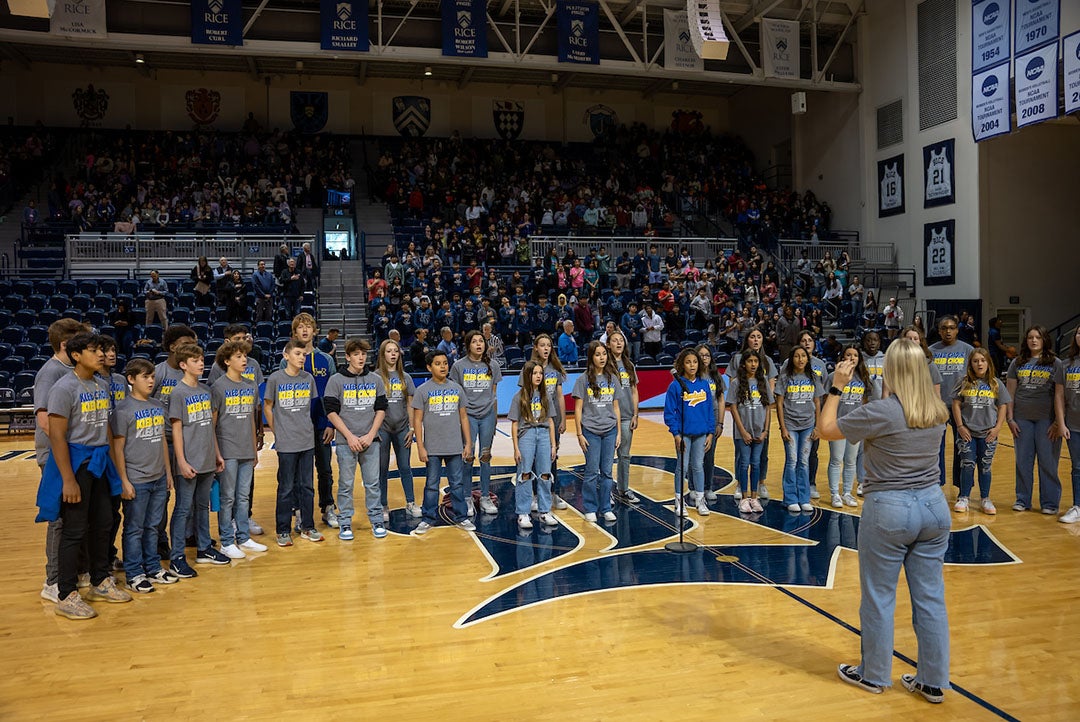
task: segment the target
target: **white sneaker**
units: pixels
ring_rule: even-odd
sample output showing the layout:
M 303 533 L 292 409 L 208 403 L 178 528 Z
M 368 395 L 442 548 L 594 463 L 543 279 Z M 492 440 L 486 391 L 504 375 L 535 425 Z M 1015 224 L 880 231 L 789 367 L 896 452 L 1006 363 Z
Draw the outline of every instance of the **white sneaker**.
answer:
M 557 526 L 559 523 L 557 519 L 550 512 L 542 514 L 539 518 L 539 520 L 542 524 L 550 526 Z
M 411 518 L 422 518 L 422 508 L 415 503 L 417 502 L 408 502 L 406 506 L 406 515 Z
M 1080 521 L 1080 506 L 1076 506 L 1074 505 L 1059 518 L 1059 522 L 1067 524 L 1071 524 Z
M 263 552 L 267 551 L 267 546 L 250 539 L 239 545 L 240 549 L 255 552 Z
M 842 498 L 839 494 L 833 494 L 831 500 L 831 506 L 835 508 L 842 508 L 844 504 Z
M 705 499 L 710 502 L 715 502 L 718 498 L 717 494 L 714 490 L 710 490 L 705 492 Z
M 603 517 L 605 521 L 609 522 L 613 522 L 617 520 L 617 516 L 614 512 L 609 510 L 603 513 Z
M 808 503 L 804 503 L 799 506 L 803 512 L 811 512 L 814 508 L 812 504 Z
M 743 497 L 741 489 L 738 485 L 733 493 L 733 500 L 737 501 L 741 500 Z
M 534 497 L 533 495 L 531 503 L 531 507 L 530 507 L 532 512 L 539 512 L 538 505 L 538 501 L 535 495 Z
M 858 501 L 850 494 L 845 494 L 842 498 L 845 505 L 851 507 L 858 507 Z
M 248 520 L 248 530 L 249 534 L 255 536 L 264 534 L 264 529 L 253 518 Z
M 468 532 L 472 532 L 476 530 L 476 527 L 473 522 L 466 518 L 466 519 L 461 521 L 457 523 L 457 527 Z
M 711 512 L 707 504 L 706 499 L 704 494 L 700 494 L 697 499 L 696 510 L 699 516 L 708 516 Z
M 956 512 L 961 512 L 959 513 L 967 512 L 969 507 L 969 499 L 966 497 L 959 497 L 955 503 L 953 509 Z
M 243 559 L 247 557 L 242 550 L 235 544 L 226 545 L 221 548 L 221 553 L 231 559 Z
M 523 529 L 529 529 L 533 528 L 533 524 L 529 515 L 527 514 L 519 514 L 517 518 L 517 522 L 519 527 Z
M 558 510 L 564 510 L 568 508 L 568 503 L 558 495 L 556 493 L 553 497 L 553 507 Z
M 752 507 L 750 499 L 742 499 L 739 504 L 738 507 L 739 512 L 747 514 L 752 513 Z
M 810 494 L 810 498 L 813 500 L 820 499 L 821 496 L 816 486 L 811 486 Z
M 770 496 L 767 488 L 765 483 L 763 481 L 759 483 L 758 498 L 762 500 L 769 500 Z
M 483 513 L 488 514 L 498 514 L 498 507 L 492 502 L 490 497 L 482 497 L 480 503 L 480 508 Z
M 801 509 L 800 505 L 796 503 L 792 503 L 787 505 L 788 512 L 793 513 L 800 513 Z
M 467 517 L 471 517 L 475 516 L 475 505 L 473 500 L 471 496 L 466 498 L 467 513 Z
M 594 523 L 597 521 L 597 517 L 596 513 L 592 512 L 585 513 L 585 520 L 588 522 Z
M 58 584 L 50 584 L 44 583 L 40 595 L 42 598 L 53 603 L 59 603 L 58 590 Z
M 685 502 L 681 497 L 677 497 L 674 501 L 674 509 L 676 516 L 680 517 L 684 517 L 688 516 L 688 513 Z
M 857 486 L 856 492 L 857 496 L 861 497 L 864 495 L 864 491 L 863 484 L 860 482 Z
M 333 506 L 331 505 L 325 508 L 323 516 L 324 521 L 330 528 L 339 528 L 339 523 L 338 518 Z

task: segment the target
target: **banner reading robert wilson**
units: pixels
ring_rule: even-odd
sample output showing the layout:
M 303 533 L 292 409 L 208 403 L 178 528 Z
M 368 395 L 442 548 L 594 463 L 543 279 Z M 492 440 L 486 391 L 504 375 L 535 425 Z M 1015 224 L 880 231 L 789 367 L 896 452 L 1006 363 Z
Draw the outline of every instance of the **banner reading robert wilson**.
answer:
M 594 3 L 576 2 L 569 0 L 559 0 L 557 8 L 559 41 L 558 56 L 559 62 L 587 64 L 599 64 L 599 24 L 598 5 Z
M 370 46 L 368 27 L 368 3 L 364 0 L 320 0 L 321 32 L 321 46 L 322 50 L 347 51 L 368 51 Z
M 1060 0 L 1015 0 L 1015 18 L 1014 22 L 1015 32 L 1014 55 L 1018 56 L 1030 49 L 1038 47 L 1050 42 L 1056 42 L 1059 34 Z
M 1057 42 L 1023 56 L 1016 56 L 1014 69 L 1015 85 L 1015 105 L 1018 127 L 1023 127 L 1058 116 L 1057 69 Z
M 442 52 L 443 56 L 487 57 L 487 23 L 486 2 L 482 0 L 442 0 L 442 27 L 443 37 Z
M 58 35 L 80 37 L 93 37 L 102 38 L 106 37 L 106 11 L 105 0 L 60 0 L 56 3 L 50 22 L 50 33 Z
M 1064 73 L 1065 105 L 1065 113 L 1069 114 L 1080 110 L 1080 32 L 1076 32 L 1062 39 Z
M 704 67 L 703 59 L 695 52 L 692 42 L 687 12 L 683 10 L 664 9 L 664 28 L 665 32 L 664 51 L 664 68 L 670 70 L 702 71 Z
M 761 59 L 764 76 L 798 80 L 800 73 L 799 22 L 762 18 L 760 25 L 761 47 Z
M 1009 63 L 1005 62 L 995 67 L 972 76 L 972 131 L 976 142 L 1011 132 L 1009 93 Z
M 1009 57 L 1011 35 L 1010 30 L 1011 15 L 1008 0 L 975 0 L 972 9 L 972 71 L 978 72 Z
M 192 43 L 197 44 L 239 46 L 243 45 L 243 20 L 241 10 L 241 0 L 191 0 L 191 21 Z

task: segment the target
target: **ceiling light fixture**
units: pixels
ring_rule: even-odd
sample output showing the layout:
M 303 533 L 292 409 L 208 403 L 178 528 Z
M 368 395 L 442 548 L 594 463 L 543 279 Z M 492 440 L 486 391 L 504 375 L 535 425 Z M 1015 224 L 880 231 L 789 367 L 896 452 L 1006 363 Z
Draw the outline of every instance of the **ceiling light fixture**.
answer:
M 432 68 L 431 66 L 425 66 L 424 71 L 424 76 L 429 77 L 433 75 Z
M 144 55 L 140 53 L 136 53 L 135 58 L 135 63 L 138 64 L 145 64 L 145 60 Z

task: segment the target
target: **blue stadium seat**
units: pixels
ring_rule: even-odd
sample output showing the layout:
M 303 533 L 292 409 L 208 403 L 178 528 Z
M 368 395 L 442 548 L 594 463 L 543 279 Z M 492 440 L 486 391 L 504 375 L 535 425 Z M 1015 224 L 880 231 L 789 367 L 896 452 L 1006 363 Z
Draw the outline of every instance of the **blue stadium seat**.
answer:
M 98 282 L 95 280 L 82 280 L 78 282 L 78 293 L 88 295 L 92 297 L 98 295 Z
M 37 355 L 30 358 L 27 362 L 27 369 L 34 372 L 36 374 L 47 361 L 49 360 L 50 356 Z
M 272 336 L 274 332 L 274 327 L 272 323 L 264 321 L 265 322 L 259 322 L 255 324 L 254 333 L 255 336 L 268 338 Z
M 17 280 L 12 283 L 12 288 L 11 290 L 13 294 L 23 296 L 28 296 L 34 293 L 33 282 L 26 280 Z
M 156 355 L 153 361 L 156 364 L 164 363 L 168 360 L 169 354 L 164 352 Z
M 3 298 L 3 308 L 13 313 L 21 309 L 25 308 L 25 300 L 23 296 L 13 292 Z
M 253 342 L 255 347 L 264 350 L 264 361 L 265 359 L 265 354 L 270 353 L 274 346 L 273 340 L 267 336 L 261 336 L 254 338 Z
M 191 329 L 195 332 L 199 340 L 203 342 L 210 338 L 210 332 L 211 334 L 210 326 L 206 323 L 197 322 L 190 325 Z
M 48 306 L 48 297 L 40 294 L 31 294 L 25 298 L 25 307 L 34 311 L 40 311 Z
M 107 279 L 99 282 L 99 293 L 112 297 L 116 295 L 120 292 L 120 284 L 117 280 Z
M 62 318 L 70 318 L 81 322 L 83 319 L 83 312 L 76 308 L 69 308 L 61 313 L 60 316 Z
M 56 282 L 56 288 L 55 293 L 61 294 L 70 297 L 79 294 L 78 285 L 74 280 L 67 279 Z
M 56 282 L 51 280 L 38 280 L 34 282 L 34 293 L 47 296 L 53 295 L 56 291 Z
M 144 327 L 142 330 L 142 337 L 149 339 L 160 345 L 162 343 L 164 330 L 163 327 L 157 324 L 152 324 Z
M 22 371 L 14 375 L 13 384 L 16 394 L 33 388 L 36 375 L 34 372 L 26 371 Z M 32 403 L 32 397 L 29 402 Z
M 176 296 L 176 304 L 177 309 L 182 308 L 189 311 L 195 307 L 196 298 L 194 294 L 189 292 L 182 292 Z
M 67 310 L 72 305 L 69 297 L 58 294 L 50 296 L 46 307 L 54 309 L 61 313 Z
M 94 302 L 91 296 L 84 294 L 74 294 L 70 299 L 70 305 L 84 312 L 86 312 L 93 308 Z
M 10 378 L 2 378 L 0 381 L 0 408 L 12 408 L 16 405 L 15 398 L 15 390 L 11 386 Z
M 46 326 L 50 325 L 56 321 L 61 317 L 59 312 L 54 309 L 46 308 L 39 312 L 36 318 L 35 323 Z
M 673 342 L 668 342 L 663 346 L 662 350 L 663 354 L 674 356 L 678 354 L 679 350 L 679 344 Z
M 48 333 L 48 327 L 43 325 L 32 325 L 27 330 L 27 340 L 35 344 L 49 344 Z
M 38 354 L 38 343 L 24 342 L 15 346 L 14 355 L 21 357 L 24 361 L 29 359 Z
M 25 367 L 25 359 L 17 355 L 12 355 L 0 361 L 0 369 L 13 377 L 24 371 Z
M 638 360 L 637 365 L 642 367 L 655 366 L 657 365 L 657 360 L 651 356 L 647 355 L 641 355 Z
M 224 339 L 216 337 L 208 340 L 205 345 L 205 349 L 208 353 L 212 354 L 216 354 L 217 351 L 224 342 Z
M 114 302 L 112 294 L 98 293 L 94 298 L 93 306 L 103 311 L 108 312 L 114 308 Z
M 13 346 L 24 342 L 25 338 L 25 328 L 20 325 L 10 325 L 0 330 L 0 340 Z
M 291 320 L 278 321 L 276 328 L 278 337 L 283 337 L 287 338 L 291 336 L 292 331 L 291 324 Z
M 24 308 L 19 310 L 14 314 L 13 323 L 20 326 L 27 327 L 39 323 L 39 317 L 41 312 L 28 308 Z
M 138 280 L 129 279 L 121 281 L 121 292 L 130 295 L 134 297 L 139 295 L 141 291 L 141 285 Z
M 669 354 L 661 353 L 656 359 L 656 364 L 662 366 L 670 366 L 674 363 L 675 357 Z
M 107 323 L 102 325 L 97 329 L 100 334 L 109 336 L 115 338 L 116 331 L 115 327 Z
M 692 342 L 695 344 L 700 344 L 704 340 L 705 336 L 704 331 L 697 329 L 690 329 L 687 333 L 687 340 Z
M 524 355 L 522 349 L 516 346 L 507 346 L 504 350 L 506 359 L 509 365 L 514 369 L 514 364 L 520 362 L 521 366 L 516 367 L 519 368 L 524 365 Z
M 193 323 L 202 324 L 209 324 L 211 321 L 211 313 L 209 308 L 203 307 L 197 307 L 193 309 L 192 314 Z
M 179 308 L 171 308 L 172 323 L 187 324 L 190 322 L 190 312 L 189 308 Z
M 14 354 L 14 348 L 13 344 L 0 342 L 0 360 L 8 358 Z
M 212 329 L 212 338 L 219 339 L 223 339 L 225 329 L 229 324 L 223 321 L 218 321 L 213 324 Z

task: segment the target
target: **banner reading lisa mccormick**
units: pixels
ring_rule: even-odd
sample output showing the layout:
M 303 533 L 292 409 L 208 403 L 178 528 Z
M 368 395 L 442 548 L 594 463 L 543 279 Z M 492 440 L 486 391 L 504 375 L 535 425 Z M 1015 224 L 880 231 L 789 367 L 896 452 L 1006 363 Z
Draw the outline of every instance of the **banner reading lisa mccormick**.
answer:
M 1007 133 L 1011 131 L 1009 93 L 1009 63 L 1005 62 L 995 67 L 972 76 L 972 131 L 976 142 Z
M 192 43 L 197 44 L 239 46 L 243 45 L 243 21 L 241 9 L 241 0 L 191 0 L 191 23 Z
M 597 4 L 586 2 L 575 2 L 571 0 L 559 0 L 557 7 L 558 25 L 558 62 L 589 64 L 599 64 L 599 9 Z
M 972 11 L 972 71 L 978 72 L 995 63 L 1000 63 L 1009 56 L 1011 34 L 1009 4 L 1008 0 L 974 0 Z
M 1018 127 L 1021 127 L 1058 117 L 1057 86 L 1057 42 L 1022 56 L 1016 56 L 1014 69 L 1015 87 L 1015 105 Z
M 1015 32 L 1014 53 L 1017 57 L 1028 50 L 1048 43 L 1057 41 L 1059 32 L 1060 10 L 1060 0 L 1015 0 Z
M 105 0 L 81 0 L 77 2 L 70 0 L 56 2 L 50 22 L 50 32 L 55 35 L 102 38 L 106 37 L 106 7 Z
M 664 27 L 665 31 L 664 50 L 664 68 L 670 70 L 679 70 L 698 71 L 703 70 L 704 66 L 703 60 L 695 51 L 692 43 L 687 12 L 683 10 L 664 9 Z
M 1080 110 L 1080 31 L 1065 37 L 1062 41 L 1063 63 L 1064 67 L 1065 113 L 1069 114 Z
M 486 2 L 482 0 L 442 0 L 442 29 L 443 35 L 442 52 L 444 56 L 475 57 L 485 58 L 488 54 L 487 41 L 487 19 Z
M 347 51 L 368 51 L 370 47 L 368 27 L 368 3 L 364 0 L 321 0 L 320 6 L 321 14 L 321 46 L 322 50 Z

